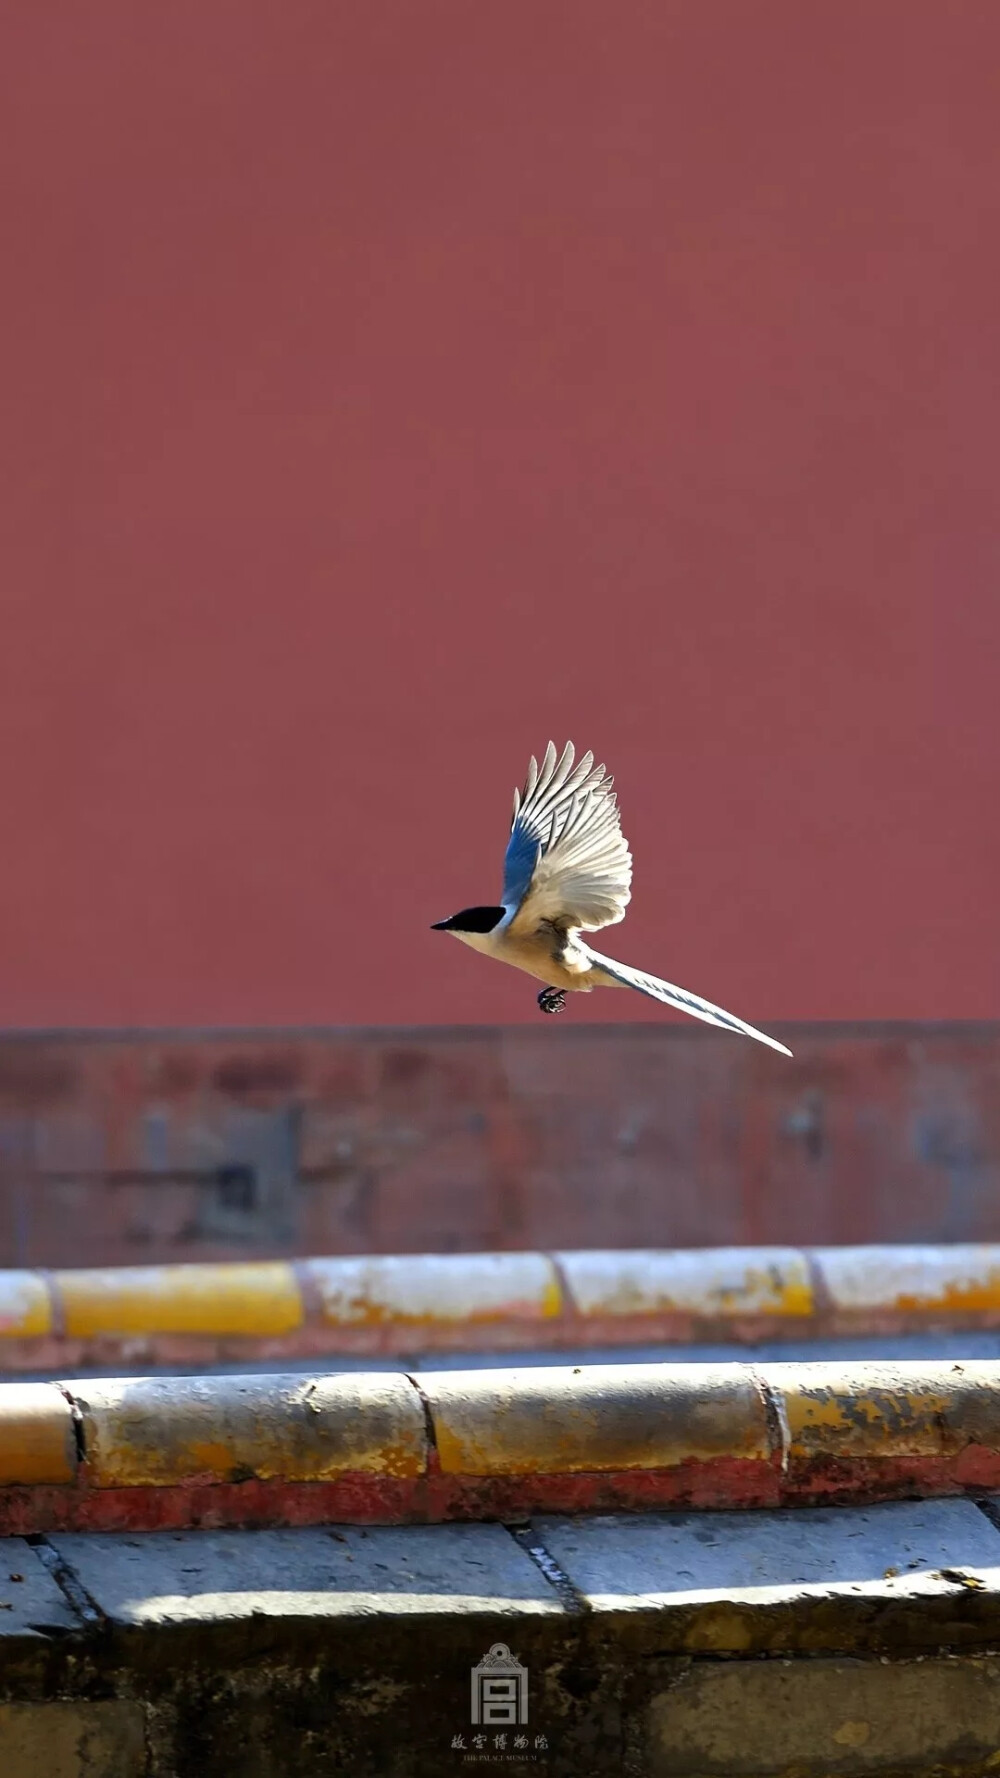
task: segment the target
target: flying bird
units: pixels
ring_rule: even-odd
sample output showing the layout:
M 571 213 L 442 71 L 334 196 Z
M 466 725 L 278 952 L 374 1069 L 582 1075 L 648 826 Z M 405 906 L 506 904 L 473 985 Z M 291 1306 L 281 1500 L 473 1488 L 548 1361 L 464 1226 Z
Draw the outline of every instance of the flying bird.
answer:
M 431 929 L 449 932 L 473 949 L 518 968 L 546 984 L 537 997 L 540 1010 L 551 1015 L 564 1009 L 567 992 L 589 992 L 598 987 L 628 987 L 715 1026 L 754 1038 L 787 1056 L 792 1053 L 781 1043 L 701 997 L 594 951 L 582 936 L 622 921 L 630 898 L 632 858 L 621 828 L 612 779 L 589 751 L 576 763 L 574 747 L 568 742 L 559 757 L 550 741 L 540 767 L 532 756 L 523 790 L 514 792 L 513 821 L 506 852 L 501 904 L 467 907 Z

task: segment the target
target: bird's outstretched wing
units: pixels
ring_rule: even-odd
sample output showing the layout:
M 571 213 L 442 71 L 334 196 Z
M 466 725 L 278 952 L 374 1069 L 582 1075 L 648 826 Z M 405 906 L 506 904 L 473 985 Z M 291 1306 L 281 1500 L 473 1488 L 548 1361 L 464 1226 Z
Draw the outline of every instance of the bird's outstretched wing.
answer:
M 622 920 L 630 897 L 632 859 L 623 835 L 611 779 L 589 751 L 576 764 L 573 744 L 567 743 L 560 757 L 550 741 L 540 767 L 532 756 L 523 792 L 515 791 L 512 830 L 505 857 L 503 903 L 516 909 L 510 931 L 532 931 L 541 921 L 550 921 L 565 929 L 596 930 Z

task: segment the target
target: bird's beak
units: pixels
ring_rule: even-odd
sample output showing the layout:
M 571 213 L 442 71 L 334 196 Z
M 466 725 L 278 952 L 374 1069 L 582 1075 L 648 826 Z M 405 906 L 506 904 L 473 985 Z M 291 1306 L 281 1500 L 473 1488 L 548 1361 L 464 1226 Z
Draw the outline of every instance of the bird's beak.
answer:
M 451 924 L 450 920 L 437 923 L 433 923 L 430 929 L 433 930 L 448 930 Z

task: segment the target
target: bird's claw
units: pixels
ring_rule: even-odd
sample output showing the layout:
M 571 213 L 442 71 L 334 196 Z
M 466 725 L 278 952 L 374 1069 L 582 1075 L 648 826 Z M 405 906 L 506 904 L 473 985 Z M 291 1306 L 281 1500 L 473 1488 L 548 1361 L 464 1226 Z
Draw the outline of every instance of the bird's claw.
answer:
M 543 1013 L 554 1014 L 563 1010 L 566 1002 L 566 991 L 552 987 L 548 987 L 538 994 L 538 1004 Z

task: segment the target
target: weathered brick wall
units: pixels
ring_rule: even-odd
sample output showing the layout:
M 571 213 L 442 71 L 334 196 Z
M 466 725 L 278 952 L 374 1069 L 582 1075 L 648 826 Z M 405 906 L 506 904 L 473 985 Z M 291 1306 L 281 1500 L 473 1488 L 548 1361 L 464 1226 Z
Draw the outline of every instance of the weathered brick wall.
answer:
M 778 1242 L 1000 1239 L 1000 1026 L 784 1027 L 796 1055 L 790 1063 L 755 1045 L 687 1028 L 384 1030 L 312 1033 L 9 1036 L 0 1041 L 0 1264 L 83 1264 L 267 1254 Z

